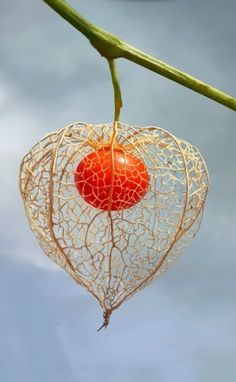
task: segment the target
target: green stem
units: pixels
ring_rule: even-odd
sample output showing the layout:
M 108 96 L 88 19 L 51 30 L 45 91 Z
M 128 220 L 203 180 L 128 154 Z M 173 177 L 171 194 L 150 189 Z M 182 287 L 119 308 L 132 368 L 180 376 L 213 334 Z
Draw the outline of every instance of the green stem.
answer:
M 121 93 L 118 76 L 116 68 L 115 60 L 113 59 L 108 59 L 111 75 L 113 85 L 114 93 L 114 104 L 115 108 L 114 115 L 114 121 L 119 121 L 120 111 L 122 107 L 122 100 Z
M 112 34 L 102 29 L 97 27 L 88 21 L 83 17 L 63 0 L 42 0 L 46 3 L 90 40 L 91 44 L 98 50 L 100 54 L 110 60 L 123 57 L 163 76 L 215 101 L 233 110 L 236 110 L 236 99 L 229 95 L 201 81 L 196 78 L 165 63 L 153 57 L 146 54 L 134 47 L 121 40 Z

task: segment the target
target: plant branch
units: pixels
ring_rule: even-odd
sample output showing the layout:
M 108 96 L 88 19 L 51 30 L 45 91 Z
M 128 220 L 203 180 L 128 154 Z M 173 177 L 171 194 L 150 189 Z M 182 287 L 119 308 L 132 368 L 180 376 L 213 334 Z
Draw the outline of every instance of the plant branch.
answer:
M 119 121 L 120 111 L 122 107 L 122 100 L 121 93 L 118 76 L 114 59 L 108 59 L 109 67 L 110 69 L 113 86 L 114 92 L 114 104 L 115 108 L 114 115 L 114 121 Z
M 121 40 L 114 35 L 94 25 L 83 17 L 63 0 L 42 0 L 46 3 L 90 40 L 91 44 L 98 50 L 100 54 L 110 60 L 118 58 L 124 58 L 144 67 L 186 87 L 219 103 L 233 110 L 236 110 L 236 99 L 229 95 L 196 78 L 165 63 L 151 56 L 146 54 L 134 47 Z

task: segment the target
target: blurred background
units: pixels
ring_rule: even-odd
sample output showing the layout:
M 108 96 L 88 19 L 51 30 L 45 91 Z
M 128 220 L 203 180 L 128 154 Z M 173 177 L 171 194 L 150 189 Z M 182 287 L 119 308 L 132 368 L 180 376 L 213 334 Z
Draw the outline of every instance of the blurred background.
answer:
M 211 178 L 211 188 L 201 229 L 185 255 L 178 260 L 167 273 L 114 312 L 107 331 L 95 332 L 102 322 L 102 312 L 96 300 L 78 285 L 62 270 L 43 254 L 28 226 L 18 188 L 18 172 L 21 159 L 30 148 L 48 132 L 57 130 L 74 121 L 94 123 L 112 122 L 113 113 L 113 92 L 107 64 L 89 44 L 85 38 L 41 1 L 22 0 L 0 1 L 0 80 L 1 182 L 0 217 L 1 221 L 0 292 L 0 380 L 4 382 L 76 382 L 104 381 L 121 382 L 216 382 L 236 380 L 236 309 L 235 301 L 236 283 L 236 173 L 235 169 L 236 119 L 235 112 L 143 68 L 124 60 L 118 62 L 124 105 L 121 115 L 122 122 L 138 125 L 157 125 L 192 143 L 200 149 L 208 165 Z M 235 76 L 236 0 L 183 0 L 163 1 L 87 0 L 81 1 L 71 0 L 70 4 L 78 9 L 88 19 L 148 53 L 213 85 L 236 97 L 236 80 Z

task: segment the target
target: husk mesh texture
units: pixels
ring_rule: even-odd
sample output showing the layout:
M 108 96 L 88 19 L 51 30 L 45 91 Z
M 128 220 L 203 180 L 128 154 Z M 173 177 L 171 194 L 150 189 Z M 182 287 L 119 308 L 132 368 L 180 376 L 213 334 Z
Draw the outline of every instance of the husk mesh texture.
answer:
M 82 123 L 75 123 L 57 132 L 49 134 L 31 149 L 22 161 L 20 171 L 20 188 L 29 222 L 32 229 L 45 253 L 98 299 L 104 311 L 110 313 L 123 302 L 163 273 L 182 252 L 199 228 L 208 189 L 208 174 L 205 163 L 197 149 L 190 144 L 157 127 L 134 127 L 120 123 L 117 130 L 116 142 L 126 151 L 139 158 L 145 163 L 150 179 L 149 190 L 141 201 L 131 208 L 118 211 L 104 211 L 93 207 L 85 202 L 75 187 L 74 174 L 79 162 L 88 154 L 104 146 L 110 139 L 114 130 L 114 124 L 91 125 Z

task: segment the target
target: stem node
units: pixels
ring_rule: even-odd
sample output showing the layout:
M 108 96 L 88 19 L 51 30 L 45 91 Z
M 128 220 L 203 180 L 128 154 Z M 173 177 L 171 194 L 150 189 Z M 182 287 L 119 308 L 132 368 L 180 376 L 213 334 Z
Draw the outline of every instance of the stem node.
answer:
M 145 53 L 126 43 L 107 31 L 97 27 L 83 17 L 63 0 L 42 0 L 46 3 L 72 25 L 89 39 L 94 48 L 98 50 L 101 55 L 109 60 L 113 60 L 122 57 L 161 75 L 186 87 L 223 105 L 233 110 L 236 110 L 236 99 L 229 95 L 201 81 L 196 78 L 165 63 Z

